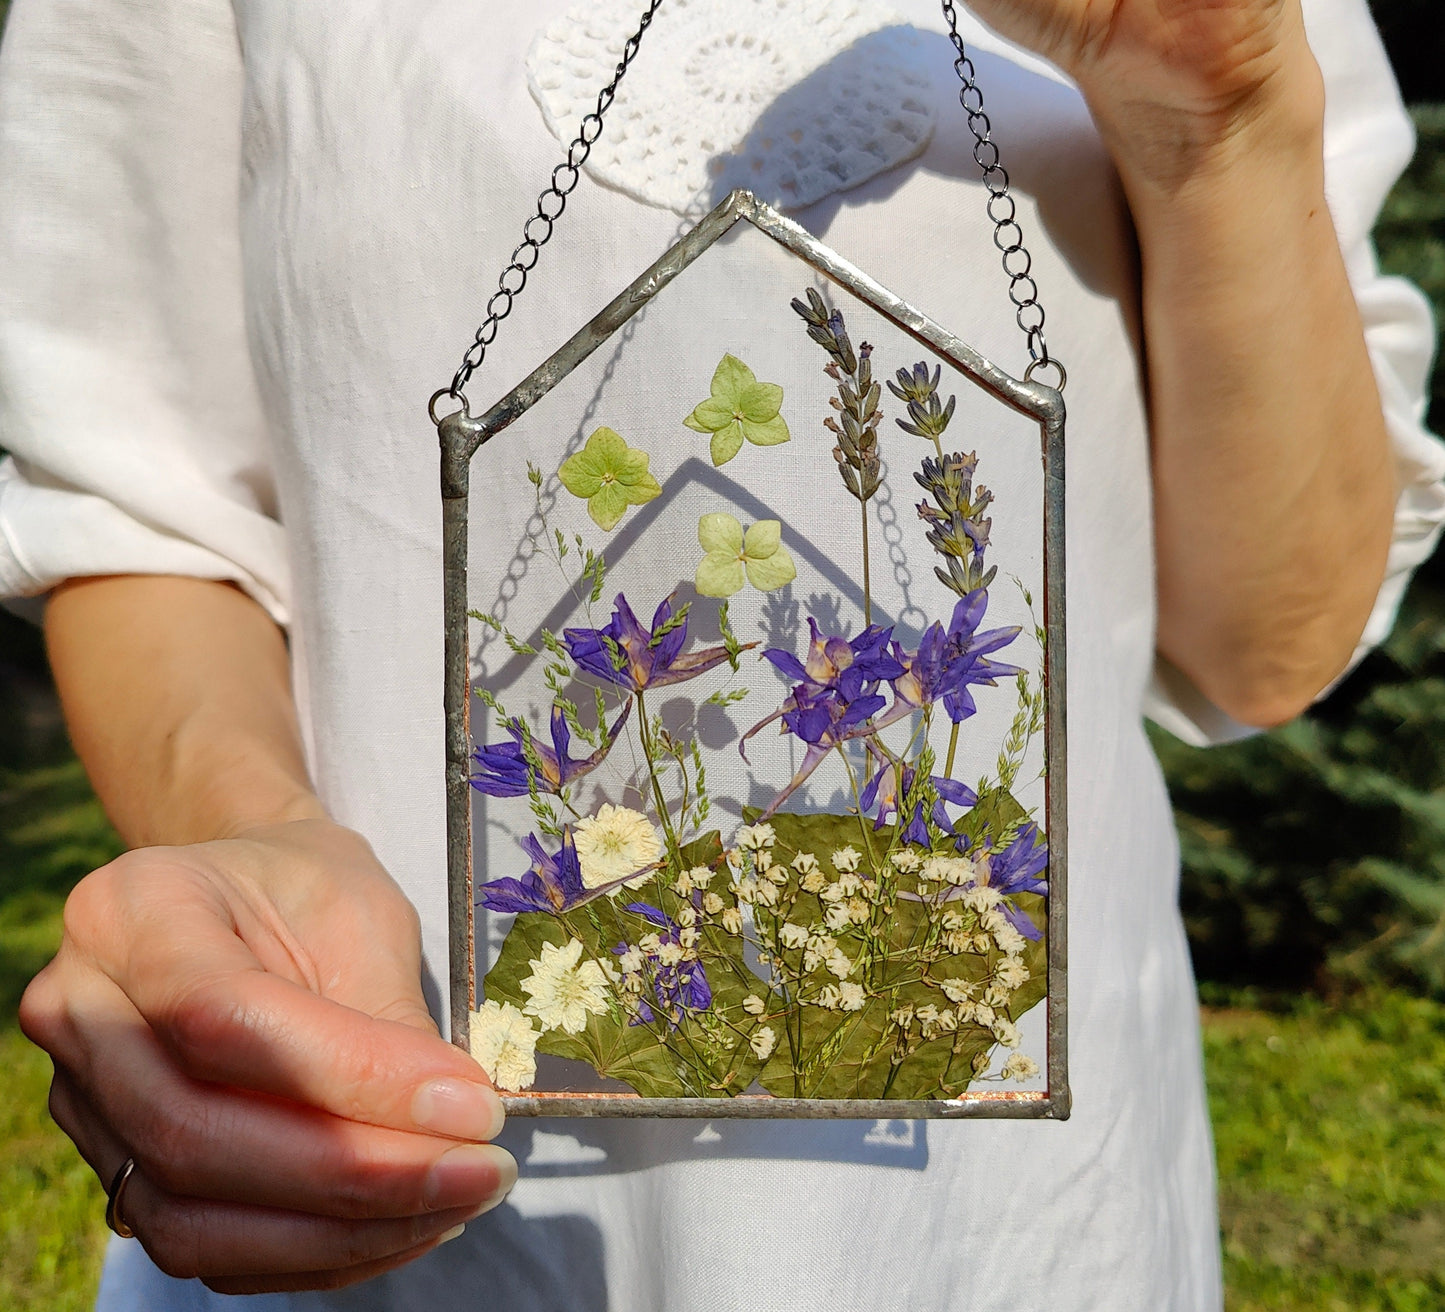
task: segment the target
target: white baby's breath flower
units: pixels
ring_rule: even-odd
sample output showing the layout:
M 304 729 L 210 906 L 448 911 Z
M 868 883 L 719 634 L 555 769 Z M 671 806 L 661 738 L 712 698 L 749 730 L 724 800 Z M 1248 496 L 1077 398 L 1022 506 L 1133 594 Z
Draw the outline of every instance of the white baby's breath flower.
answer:
M 881 891 L 878 881 L 872 878 L 867 878 L 862 881 L 862 895 L 870 901 L 876 901 Z
M 827 885 L 827 879 L 821 869 L 815 868 L 804 874 L 800 882 L 800 886 L 804 891 L 815 894 L 820 893 Z
M 856 872 L 846 871 L 839 875 L 835 885 L 844 897 L 855 896 L 862 889 L 862 879 Z
M 749 877 L 738 881 L 734 888 L 735 895 L 740 903 L 751 903 L 755 900 L 759 885 L 755 879 Z
M 672 966 L 678 964 L 683 958 L 683 950 L 679 943 L 670 941 L 660 943 L 658 957 L 663 966 Z
M 981 953 L 987 953 L 990 949 L 992 945 L 992 940 L 988 934 L 980 931 L 972 936 L 973 946 L 974 951 Z
M 619 964 L 624 974 L 634 974 L 640 971 L 644 960 L 642 951 L 635 945 L 629 945 L 626 950 L 619 958 Z
M 607 980 L 604 972 L 595 961 L 580 961 L 583 943 L 574 937 L 563 948 L 544 942 L 539 959 L 531 959 L 532 974 L 521 981 L 520 987 L 530 998 L 522 1011 L 539 1019 L 543 1031 L 558 1029 L 570 1034 L 580 1033 L 585 1027 L 588 1014 L 606 1013 Z
M 996 908 L 991 908 L 979 914 L 979 925 L 982 930 L 991 934 L 996 934 L 999 929 L 1005 927 L 1009 923 L 1003 913 Z
M 700 865 L 686 872 L 693 887 L 700 890 L 707 887 L 713 877 L 714 871 L 708 866 Z
M 978 1004 L 970 1000 L 964 999 L 957 1001 L 956 1013 L 960 1023 L 972 1023 L 977 1021 Z
M 832 864 L 836 871 L 847 873 L 856 871 L 862 855 L 850 845 L 834 851 L 831 855 Z
M 685 950 L 690 950 L 694 948 L 700 939 L 700 932 L 694 927 L 686 927 L 679 930 L 678 937 L 679 945 Z M 696 955 L 688 951 L 687 955 Z
M 672 887 L 673 891 L 680 897 L 688 897 L 695 888 L 689 871 L 684 871 L 679 874 Z
M 685 927 L 692 927 L 696 922 L 696 910 L 689 904 L 683 904 L 674 914 L 674 919 L 678 925 Z
M 536 1078 L 535 1048 L 540 1035 L 528 1018 L 514 1005 L 489 999 L 484 1002 L 481 1009 L 470 1013 L 469 1046 L 471 1054 L 498 1089 L 517 1091 L 530 1087 Z
M 918 870 L 923 861 L 916 848 L 906 847 L 890 855 L 890 861 L 894 868 L 903 873 L 912 873 Z
M 779 899 L 779 892 L 777 884 L 767 881 L 757 883 L 755 896 L 758 903 L 768 907 L 776 906 Z
M 920 879 L 953 885 L 961 885 L 968 882 L 973 873 L 973 866 L 962 858 L 956 856 L 934 855 L 923 862 L 919 875 Z
M 1001 1073 L 1004 1078 L 1010 1078 L 1022 1082 L 1038 1074 L 1039 1068 L 1034 1060 L 1021 1052 L 1015 1051 L 1010 1056 L 1001 1069 Z
M 995 972 L 997 980 L 1010 990 L 1018 990 L 1032 975 L 1027 966 L 1015 956 L 1009 956 L 999 962 Z
M 762 1015 L 766 1009 L 766 1004 L 760 996 L 755 994 L 749 994 L 743 1000 L 741 1005 L 746 1013 L 753 1015 Z
M 789 876 L 786 867 L 778 864 L 772 864 L 763 869 L 761 873 L 764 878 L 776 885 L 781 886 L 786 884 Z
M 972 1019 L 979 1024 L 992 1029 L 996 1016 L 993 1008 L 987 1004 L 977 1002 L 973 1007 Z
M 737 935 L 742 932 L 742 916 L 740 910 L 735 907 L 729 907 L 722 912 L 721 922 L 725 931 L 730 934 Z
M 792 862 L 793 868 L 802 876 L 819 869 L 819 864 L 815 855 L 811 852 L 798 852 Z
M 965 905 L 970 909 L 981 913 L 996 908 L 1003 896 L 995 889 L 987 885 L 980 884 L 966 890 L 962 899 Z
M 841 1009 L 849 1012 L 861 1010 L 865 1002 L 865 992 L 862 986 L 856 982 L 846 981 L 839 986 Z
M 941 920 L 942 927 L 949 932 L 962 929 L 965 923 L 964 918 L 960 912 L 954 909 L 945 910 Z
M 991 1031 L 1000 1044 L 1007 1048 L 1014 1049 L 1018 1048 L 1021 1042 L 1021 1036 L 1015 1025 L 1004 1016 L 996 1016 L 990 1026 Z
M 962 931 L 955 930 L 946 932 L 943 938 L 943 943 L 946 950 L 951 953 L 960 953 L 972 951 L 973 947 L 973 936 Z
M 716 914 L 724 909 L 725 904 L 721 896 L 714 892 L 706 892 L 702 899 L 702 908 L 704 912 L 710 915 Z
M 822 888 L 819 893 L 820 899 L 825 903 L 837 903 L 845 898 L 844 890 L 836 883 L 831 883 Z
M 810 946 L 804 951 L 803 962 L 803 969 L 805 973 L 809 973 L 818 967 L 824 959 L 825 955 L 819 952 L 814 948 Z
M 936 1025 L 940 1010 L 932 1004 L 926 1004 L 916 1008 L 915 1017 L 919 1024 L 930 1028 Z
M 808 930 L 804 927 L 791 922 L 785 922 L 780 926 L 779 934 L 784 946 L 790 949 L 796 949 L 804 946 L 808 939 Z
M 984 992 L 983 1000 L 990 1005 L 997 1007 L 1005 1006 L 1011 997 L 1012 991 L 996 979 L 988 984 Z
M 660 946 L 660 936 L 655 932 L 651 932 L 641 937 L 638 945 L 643 953 L 650 956 L 656 955 Z
M 585 817 L 573 827 L 583 886 L 590 889 L 627 879 L 630 887 L 642 883 L 647 870 L 661 858 L 663 849 L 658 831 L 639 811 L 604 803 L 594 816 Z M 635 881 L 627 878 L 642 872 Z
M 738 833 L 738 845 L 745 850 L 756 852 L 772 847 L 776 840 L 776 832 L 771 824 L 764 823 L 742 827 Z
M 848 906 L 841 902 L 828 907 L 825 912 L 824 920 L 829 929 L 838 932 L 847 928 L 851 922 Z
M 971 999 L 976 990 L 976 985 L 966 980 L 960 979 L 944 979 L 939 981 L 939 987 L 944 994 L 951 1002 L 960 1003 Z
M 742 852 L 736 848 L 726 850 L 724 855 L 724 859 L 729 868 L 735 872 L 741 869 L 744 860 Z
M 767 1059 L 773 1050 L 776 1039 L 775 1031 L 769 1026 L 764 1025 L 755 1030 L 749 1040 L 752 1050 L 759 1059 Z
M 851 921 L 856 924 L 861 924 L 867 921 L 871 914 L 871 909 L 867 902 L 861 898 L 855 897 L 848 900 L 845 906 Z
M 1011 924 L 1006 923 L 992 931 L 994 941 L 1001 951 L 1009 956 L 1017 956 L 1025 950 L 1026 940 Z
M 838 985 L 828 984 L 821 989 L 816 999 L 816 1005 L 825 1009 L 834 1010 L 841 1008 L 842 993 Z
M 829 956 L 826 962 L 827 969 L 839 979 L 846 979 L 853 969 L 853 962 L 839 949 L 835 949 Z

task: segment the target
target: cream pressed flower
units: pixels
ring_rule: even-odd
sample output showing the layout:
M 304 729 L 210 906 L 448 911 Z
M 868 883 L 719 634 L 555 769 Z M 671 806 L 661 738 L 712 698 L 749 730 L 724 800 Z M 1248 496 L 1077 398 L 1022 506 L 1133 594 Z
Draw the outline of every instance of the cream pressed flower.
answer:
M 976 990 L 976 985 L 965 980 L 957 979 L 945 979 L 938 982 L 940 989 L 951 1002 L 960 1003 L 970 1000 Z
M 662 856 L 662 844 L 657 830 L 640 812 L 604 803 L 594 816 L 582 818 L 573 829 L 583 886 L 589 889 L 626 880 L 655 865 Z
M 714 873 L 712 869 L 706 866 L 697 866 L 686 872 L 688 878 L 693 887 L 700 890 L 706 889 L 712 878 Z
M 845 892 L 838 883 L 831 883 L 820 890 L 819 897 L 824 903 L 835 903 L 845 898 Z
M 865 1003 L 865 992 L 862 986 L 855 982 L 844 982 L 839 987 L 841 1010 L 851 1012 L 861 1010 Z
M 1025 1054 L 1016 1051 L 1012 1053 L 1001 1069 L 1001 1073 L 1004 1078 L 1010 1078 L 1022 1082 L 1038 1074 L 1039 1068 L 1036 1062 Z
M 687 897 L 692 893 L 694 886 L 690 871 L 682 871 L 672 885 L 673 891 L 680 897 Z
M 975 1022 L 986 1027 L 992 1028 L 996 1017 L 994 1010 L 991 1006 L 981 1003 L 973 1004 L 973 1013 L 972 1017 Z
M 734 889 L 735 895 L 740 903 L 751 903 L 755 900 L 759 886 L 755 879 L 749 877 L 738 881 Z
M 657 954 L 660 946 L 660 936 L 652 931 L 641 938 L 638 945 L 642 952 L 650 956 Z
M 1031 977 L 1031 973 L 1027 966 L 1016 957 L 1007 957 L 999 963 L 995 973 L 998 981 L 1005 987 L 1011 990 L 1017 989 Z
M 870 918 L 871 910 L 867 902 L 861 898 L 855 897 L 849 899 L 845 907 L 852 922 L 856 924 L 862 924 Z
M 776 1040 L 775 1031 L 769 1026 L 764 1025 L 755 1030 L 749 1040 L 751 1048 L 759 1059 L 766 1059 L 772 1053 Z
M 540 1034 L 521 1010 L 511 1004 L 486 1000 L 480 1010 L 470 1013 L 469 1044 L 471 1055 L 483 1068 L 495 1086 L 500 1089 L 516 1091 L 530 1087 L 536 1078 L 535 1048 Z
M 829 956 L 826 962 L 827 969 L 839 979 L 846 979 L 853 969 L 853 964 L 845 954 L 839 949 L 835 949 Z
M 607 977 L 596 961 L 580 961 L 583 945 L 580 940 L 573 939 L 564 947 L 543 943 L 540 958 L 531 960 L 532 974 L 521 981 L 520 987 L 531 998 L 523 1009 L 526 1014 L 537 1017 L 544 1031 L 560 1029 L 569 1034 L 578 1034 L 585 1028 L 588 1014 L 606 1014 Z
M 669 941 L 660 944 L 658 955 L 660 961 L 663 966 L 672 966 L 678 964 L 683 958 L 683 950 L 680 943 Z
M 810 852 L 798 852 L 792 863 L 793 868 L 801 875 L 805 875 L 820 868 L 816 855 Z
M 840 902 L 827 908 L 824 919 L 828 928 L 836 932 L 841 932 L 851 924 L 851 917 L 847 905 Z
M 841 1008 L 841 992 L 838 986 L 834 984 L 828 984 L 821 989 L 816 1000 L 816 1005 L 829 1010 L 835 1010 Z
M 760 996 L 755 994 L 749 994 L 743 1000 L 741 1004 L 744 1011 L 751 1015 L 762 1015 L 766 1009 L 766 1004 Z
M 641 970 L 644 958 L 640 949 L 635 945 L 630 945 L 619 957 L 618 963 L 624 974 L 635 974 Z
M 684 905 L 675 912 L 673 917 L 677 924 L 683 927 L 693 927 L 696 922 L 696 910 L 690 905 Z
M 826 877 L 820 869 L 815 868 L 805 873 L 800 882 L 800 886 L 804 891 L 815 894 L 820 893 L 827 885 Z
M 1002 912 L 994 908 L 982 912 L 979 917 L 979 925 L 982 930 L 991 934 L 995 934 L 1009 924 Z
M 903 873 L 912 873 L 917 871 L 922 863 L 922 859 L 917 850 L 911 847 L 907 847 L 891 855 L 890 861 L 894 868 Z
M 742 918 L 740 910 L 734 906 L 723 911 L 721 918 L 722 925 L 726 932 L 733 935 L 739 935 L 742 930 Z
M 702 910 L 709 915 L 715 915 L 724 909 L 725 904 L 721 896 L 711 891 L 704 894 L 702 901 Z
M 1016 956 L 1022 953 L 1026 945 L 1026 941 L 1023 937 L 1012 925 L 1006 923 L 993 931 L 993 938 L 999 949 L 1008 956 Z
M 773 884 L 780 886 L 785 885 L 789 878 L 787 868 L 779 864 L 774 864 L 766 867 L 761 873 L 763 877 Z
M 771 882 L 766 881 L 756 884 L 756 899 L 758 903 L 768 907 L 773 907 L 777 905 L 779 898 L 778 886 Z
M 696 946 L 700 938 L 700 932 L 694 927 L 687 927 L 679 930 L 678 937 L 679 945 L 685 950 L 685 954 L 690 958 L 696 957 L 696 953 L 692 951 Z
M 1007 1005 L 1012 993 L 1010 989 L 997 980 L 990 982 L 985 990 L 982 1000 L 996 1008 Z
M 835 870 L 845 873 L 856 872 L 861 858 L 860 853 L 850 845 L 834 851 L 830 857 Z
M 995 908 L 1002 900 L 1002 895 L 995 889 L 987 885 L 976 885 L 965 892 L 962 900 L 968 908 L 981 913 Z
M 1021 1042 L 1021 1036 L 1015 1025 L 1009 1020 L 1002 1016 L 996 1016 L 990 1026 L 991 1031 L 1000 1044 L 1007 1048 L 1014 1049 L 1018 1048 Z
M 738 845 L 745 850 L 756 852 L 772 847 L 776 840 L 776 833 L 772 825 L 765 823 L 743 827 L 738 833 Z
M 779 931 L 781 940 L 785 947 L 792 949 L 802 948 L 808 941 L 808 932 L 806 928 L 791 922 L 784 922 Z

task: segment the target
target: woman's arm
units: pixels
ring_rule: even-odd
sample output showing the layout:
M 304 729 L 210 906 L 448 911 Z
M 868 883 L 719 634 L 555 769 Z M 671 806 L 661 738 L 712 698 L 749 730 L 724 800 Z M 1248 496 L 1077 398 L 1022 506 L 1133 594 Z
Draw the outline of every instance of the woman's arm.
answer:
M 61 952 L 26 990 L 21 1025 L 55 1060 L 51 1111 L 104 1181 L 131 1155 L 138 1163 L 125 1198 L 125 1215 L 161 1269 L 226 1292 L 335 1287 L 373 1276 L 434 1247 L 451 1229 L 500 1200 L 515 1178 L 515 1162 L 488 1140 L 501 1125 L 501 1105 L 478 1066 L 438 1036 L 421 995 L 416 914 L 360 837 L 329 822 L 310 789 L 300 750 L 281 635 L 259 607 L 229 585 L 178 578 L 115 577 L 66 584 L 50 601 L 46 635 L 72 733 L 101 798 L 134 850 L 83 880 L 68 901 Z
M 1223 711 L 1244 722 L 1267 727 L 1293 717 L 1345 668 L 1384 577 L 1396 491 L 1381 408 L 1352 292 L 1324 195 L 1322 77 L 1306 42 L 1299 0 L 1124 0 L 1101 6 L 1085 0 L 983 0 L 976 7 L 988 21 L 1057 62 L 1079 82 L 1120 173 L 1139 235 L 1154 474 L 1160 649 Z

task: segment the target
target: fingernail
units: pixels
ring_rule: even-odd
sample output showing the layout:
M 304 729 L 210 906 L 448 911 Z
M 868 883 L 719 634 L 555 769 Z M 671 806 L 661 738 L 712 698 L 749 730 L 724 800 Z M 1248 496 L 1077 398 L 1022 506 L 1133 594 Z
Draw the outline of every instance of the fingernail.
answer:
M 438 1241 L 438 1245 L 447 1243 L 459 1237 L 464 1233 L 466 1228 L 465 1224 L 459 1224 L 448 1230 L 439 1237 Z
M 424 1204 L 431 1212 L 454 1208 L 475 1207 L 477 1216 L 499 1203 L 514 1186 L 517 1176 L 517 1164 L 509 1152 L 492 1145 L 462 1145 L 448 1151 L 437 1160 L 429 1171 L 424 1188 Z
M 493 1090 L 479 1083 L 453 1078 L 445 1078 L 420 1086 L 414 1095 L 411 1110 L 414 1123 L 421 1129 L 455 1138 L 473 1140 L 490 1140 L 500 1131 L 504 1118 L 501 1100 Z

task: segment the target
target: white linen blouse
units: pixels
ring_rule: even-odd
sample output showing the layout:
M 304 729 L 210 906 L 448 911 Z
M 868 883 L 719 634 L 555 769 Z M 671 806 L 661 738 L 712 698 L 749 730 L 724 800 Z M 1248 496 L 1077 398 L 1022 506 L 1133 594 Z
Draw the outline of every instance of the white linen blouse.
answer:
M 236 581 L 290 631 L 298 707 L 318 790 L 337 820 L 364 832 L 419 909 L 432 980 L 446 981 L 439 526 L 435 437 L 423 405 L 450 373 L 560 151 L 580 95 L 593 95 L 641 1 L 606 0 L 564 15 L 565 0 L 351 0 L 15 0 L 0 59 L 0 445 L 0 596 L 41 598 L 61 578 L 98 573 L 172 573 Z M 1068 484 L 1072 1119 L 1065 1123 L 512 1122 L 503 1133 L 523 1172 L 510 1202 L 407 1270 L 343 1293 L 226 1299 L 158 1273 L 134 1241 L 112 1242 L 99 1305 L 108 1312 L 215 1308 L 683 1312 L 909 1309 L 1206 1312 L 1221 1305 L 1212 1165 L 1192 979 L 1176 902 L 1177 853 L 1165 788 L 1141 727 L 1146 713 L 1194 743 L 1243 733 L 1154 655 L 1155 606 L 1135 247 L 1120 189 L 1079 94 L 1056 71 L 965 22 L 1049 315 L 1050 346 L 1070 367 Z M 585 181 L 489 356 L 477 393 L 509 387 L 668 246 L 697 191 L 746 177 L 835 249 L 992 357 L 1021 370 L 1022 350 L 991 238 L 940 18 L 931 0 L 674 0 L 659 11 Z M 1368 232 L 1411 147 L 1411 132 L 1363 0 L 1305 0 L 1310 39 L 1327 77 L 1327 191 L 1379 381 L 1401 486 L 1389 572 L 1360 647 L 1378 642 L 1445 516 L 1445 452 L 1420 425 L 1433 333 L 1421 295 L 1377 271 Z M 807 78 L 812 98 L 780 141 L 749 135 L 757 114 Z M 523 519 L 503 513 L 473 529 L 474 568 L 513 551 Z M 736 259 L 696 265 L 696 277 L 761 282 L 765 274 Z M 491 467 L 520 484 L 526 450 L 500 448 Z M 675 345 L 694 371 L 714 364 L 684 340 Z M 857 41 L 872 41 L 866 69 L 847 64 Z M 699 151 L 722 164 L 699 179 Z

